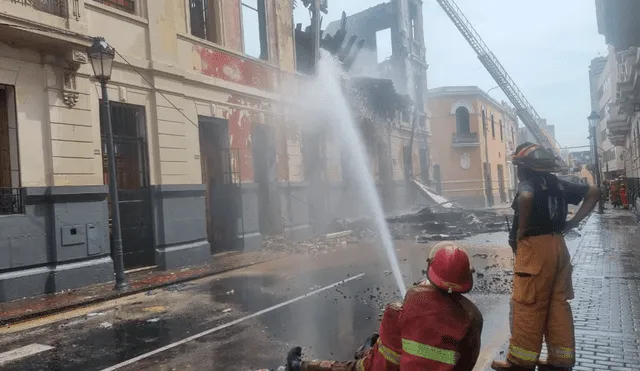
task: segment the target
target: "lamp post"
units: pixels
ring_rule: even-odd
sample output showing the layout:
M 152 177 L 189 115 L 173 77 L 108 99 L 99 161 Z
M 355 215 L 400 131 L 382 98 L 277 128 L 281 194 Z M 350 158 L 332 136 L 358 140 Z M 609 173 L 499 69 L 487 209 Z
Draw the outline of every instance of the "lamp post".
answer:
M 125 290 L 128 286 L 124 272 L 123 251 L 119 204 L 117 178 L 116 168 L 110 107 L 107 89 L 107 83 L 110 79 L 112 70 L 113 61 L 115 57 L 115 49 L 108 44 L 102 37 L 95 37 L 93 43 L 88 49 L 88 54 L 94 73 L 95 78 L 100 82 L 102 94 L 101 106 L 102 110 L 101 119 L 101 123 L 104 127 L 109 174 L 109 195 L 111 203 L 112 227 L 112 246 L 115 274 L 115 288 L 118 290 Z
M 592 147 L 595 171 L 596 185 L 600 190 L 601 186 L 601 172 L 598 155 L 598 150 L 596 134 L 598 125 L 600 120 L 600 116 L 593 110 L 588 118 L 590 130 L 590 135 L 592 143 Z M 597 214 L 604 214 L 604 201 L 601 197 L 598 206 Z

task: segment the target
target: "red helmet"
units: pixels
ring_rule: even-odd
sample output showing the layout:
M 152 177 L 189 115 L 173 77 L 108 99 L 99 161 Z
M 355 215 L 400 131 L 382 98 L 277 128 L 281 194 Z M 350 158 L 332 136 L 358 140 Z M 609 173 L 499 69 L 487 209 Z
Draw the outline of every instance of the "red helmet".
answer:
M 451 242 L 445 241 L 436 245 L 432 250 L 428 260 L 427 275 L 428 280 L 435 286 L 450 293 L 454 292 L 459 293 L 465 293 L 470 291 L 473 286 L 473 271 L 468 254 L 461 246 Z

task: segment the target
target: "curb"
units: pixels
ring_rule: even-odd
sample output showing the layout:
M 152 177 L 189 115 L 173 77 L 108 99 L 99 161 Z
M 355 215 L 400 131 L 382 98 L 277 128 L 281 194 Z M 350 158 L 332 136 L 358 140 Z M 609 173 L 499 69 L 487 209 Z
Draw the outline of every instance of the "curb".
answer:
M 195 275 L 153 285 L 151 285 L 123 292 L 112 290 L 109 294 L 84 301 L 54 308 L 51 308 L 39 311 L 26 313 L 25 314 L 12 317 L 4 318 L 0 320 L 0 327 L 4 327 L 16 324 L 40 317 L 47 316 L 85 307 L 112 300 L 134 295 L 151 290 L 156 289 L 209 277 L 226 273 L 260 264 L 282 259 L 284 256 L 273 258 L 219 270 Z

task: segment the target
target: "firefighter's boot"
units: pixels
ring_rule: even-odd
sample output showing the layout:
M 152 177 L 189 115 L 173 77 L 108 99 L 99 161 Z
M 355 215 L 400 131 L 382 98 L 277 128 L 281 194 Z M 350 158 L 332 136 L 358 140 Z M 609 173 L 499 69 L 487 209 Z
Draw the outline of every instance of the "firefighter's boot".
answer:
M 523 366 L 517 365 L 512 363 L 507 360 L 503 361 L 493 361 L 491 365 L 491 369 L 498 371 L 535 371 L 535 366 Z
M 572 371 L 572 367 L 564 366 L 554 366 L 549 364 L 544 360 L 540 360 L 538 363 L 538 371 Z

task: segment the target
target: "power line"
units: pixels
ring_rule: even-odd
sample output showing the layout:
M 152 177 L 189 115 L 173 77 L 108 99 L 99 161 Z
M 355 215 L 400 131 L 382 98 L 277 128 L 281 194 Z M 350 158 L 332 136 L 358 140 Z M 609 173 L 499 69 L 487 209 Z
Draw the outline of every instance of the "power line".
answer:
M 175 109 L 190 122 L 193 126 L 198 127 L 198 125 L 192 120 L 167 97 L 164 93 L 160 91 L 147 79 L 145 75 L 140 72 L 139 69 L 134 66 L 115 48 L 114 49 L 117 55 L 134 71 L 141 76 L 144 81 L 150 86 L 152 90 L 158 93 Z M 6 23 L 0 23 L 0 26 L 4 26 L 19 29 L 32 31 L 47 32 L 54 32 L 65 35 L 77 36 L 87 40 L 92 40 L 92 37 L 80 34 L 74 32 L 57 29 L 52 29 L 41 27 L 30 27 L 17 25 Z
M 126 64 L 134 70 L 137 74 L 141 76 L 144 81 L 152 88 L 152 90 L 158 93 L 175 109 L 191 123 L 194 127 L 198 128 L 200 126 L 194 122 L 180 109 L 172 102 L 169 99 L 165 94 L 157 89 L 147 78 L 120 53 L 114 48 L 117 55 L 124 60 Z

